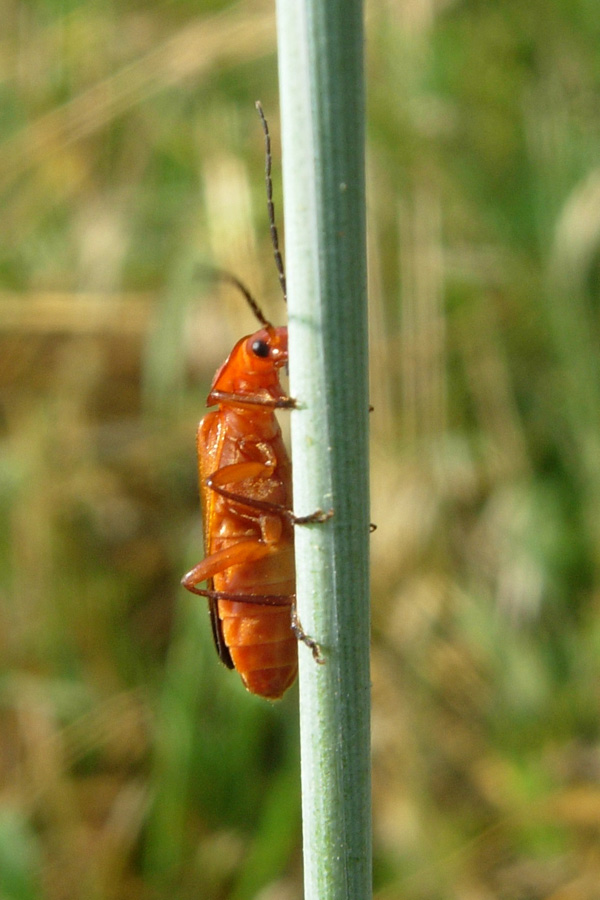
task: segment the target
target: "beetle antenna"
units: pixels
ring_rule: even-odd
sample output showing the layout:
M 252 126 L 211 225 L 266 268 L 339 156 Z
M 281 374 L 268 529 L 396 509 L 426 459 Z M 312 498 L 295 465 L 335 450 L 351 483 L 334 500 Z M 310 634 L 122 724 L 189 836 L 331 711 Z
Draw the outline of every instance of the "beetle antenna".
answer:
M 272 324 L 265 316 L 255 298 L 241 281 L 235 276 L 226 271 L 218 270 L 214 270 L 214 273 L 220 278 L 233 284 L 244 296 L 247 302 L 258 321 L 266 328 L 272 328 Z
M 235 276 L 226 270 L 210 266 L 200 265 L 198 268 L 198 274 L 203 275 L 212 279 L 217 279 L 231 283 L 242 293 L 256 318 L 266 328 L 273 328 L 272 324 L 265 316 L 257 301 L 246 286 Z
M 275 215 L 273 197 L 273 187 L 271 174 L 272 160 L 270 135 L 267 121 L 262 108 L 260 101 L 256 101 L 255 105 L 260 117 L 265 139 L 265 178 L 267 198 L 267 206 L 271 238 L 274 254 L 275 262 L 285 303 L 287 298 L 286 280 L 282 255 L 279 246 L 278 232 L 275 221 Z

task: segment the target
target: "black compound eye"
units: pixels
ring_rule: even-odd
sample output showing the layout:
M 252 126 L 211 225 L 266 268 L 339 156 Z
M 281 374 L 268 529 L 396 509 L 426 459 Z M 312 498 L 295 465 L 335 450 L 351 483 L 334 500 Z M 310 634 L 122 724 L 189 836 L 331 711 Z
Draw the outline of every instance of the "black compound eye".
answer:
M 252 343 L 251 348 L 252 352 L 258 357 L 265 358 L 269 356 L 270 349 L 268 343 L 264 340 L 257 339 Z

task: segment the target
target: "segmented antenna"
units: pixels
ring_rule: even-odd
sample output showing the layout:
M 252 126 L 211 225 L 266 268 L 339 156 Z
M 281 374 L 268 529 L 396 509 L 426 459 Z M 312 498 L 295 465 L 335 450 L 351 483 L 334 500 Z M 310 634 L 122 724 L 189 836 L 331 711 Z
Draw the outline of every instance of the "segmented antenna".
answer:
M 220 270 L 212 270 L 216 276 L 233 284 L 244 295 L 247 302 L 258 321 L 266 328 L 273 328 L 272 324 L 265 316 L 254 297 L 242 282 L 235 276 L 226 271 Z
M 272 160 L 270 135 L 268 125 L 260 101 L 256 101 L 255 105 L 260 117 L 265 138 L 265 177 L 267 197 L 267 206 L 271 238 L 276 266 L 284 299 L 287 303 L 287 298 L 286 281 L 282 255 L 280 251 L 278 233 L 275 221 L 275 215 L 273 197 L 273 189 L 271 173 Z

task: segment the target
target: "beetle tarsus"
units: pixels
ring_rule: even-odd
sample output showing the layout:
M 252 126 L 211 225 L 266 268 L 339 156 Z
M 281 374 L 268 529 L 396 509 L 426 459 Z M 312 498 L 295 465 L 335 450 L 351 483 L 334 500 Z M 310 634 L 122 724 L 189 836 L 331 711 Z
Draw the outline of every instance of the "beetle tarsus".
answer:
M 315 523 L 322 523 L 330 519 L 334 514 L 334 510 L 332 509 L 325 511 L 318 509 L 311 514 L 304 516 L 297 516 L 290 512 L 290 519 L 294 525 L 303 525 Z
M 318 665 L 323 665 L 326 661 L 321 652 L 321 649 L 318 643 L 304 631 L 298 615 L 295 603 L 291 607 L 291 628 L 296 638 L 307 646 L 311 650 L 313 658 Z
M 287 409 L 298 409 L 298 404 L 295 398 L 289 397 L 283 397 L 276 401 L 276 408 Z

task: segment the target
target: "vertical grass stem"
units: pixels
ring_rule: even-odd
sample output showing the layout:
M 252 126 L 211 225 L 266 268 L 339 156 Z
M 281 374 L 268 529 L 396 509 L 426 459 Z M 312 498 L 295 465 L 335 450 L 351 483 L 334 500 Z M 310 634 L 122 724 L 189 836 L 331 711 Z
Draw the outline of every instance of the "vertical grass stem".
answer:
M 369 610 L 368 400 L 364 158 L 363 5 L 357 0 L 277 0 L 290 346 L 290 389 L 300 406 L 292 415 L 295 512 L 300 515 L 333 507 L 335 516 L 326 523 L 300 526 L 296 529 L 298 611 L 305 630 L 320 642 L 327 665 L 316 666 L 308 649 L 300 648 L 300 693 L 305 889 L 306 900 L 365 900 L 371 896 Z

